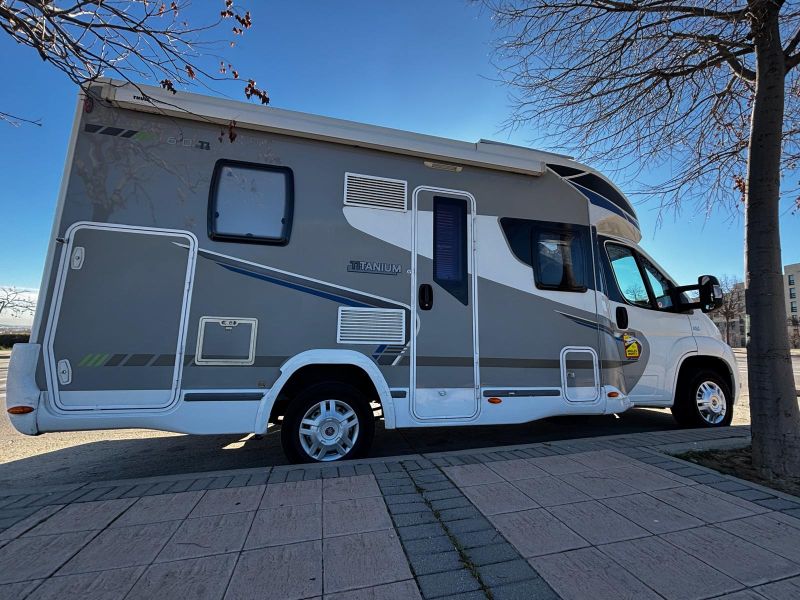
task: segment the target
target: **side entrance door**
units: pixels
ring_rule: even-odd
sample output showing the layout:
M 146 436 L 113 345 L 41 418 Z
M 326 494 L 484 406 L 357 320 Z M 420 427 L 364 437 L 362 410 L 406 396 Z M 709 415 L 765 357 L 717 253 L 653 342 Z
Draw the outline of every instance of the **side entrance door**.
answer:
M 161 408 L 170 405 L 176 398 L 181 374 L 188 308 L 196 251 L 196 240 L 192 235 L 174 231 L 87 223 L 74 226 L 66 234 L 67 241 L 54 294 L 54 306 L 45 340 L 49 386 L 56 406 L 65 410 L 84 410 Z
M 413 193 L 412 292 L 411 382 L 412 412 L 417 419 L 464 419 L 476 415 L 478 410 L 478 361 L 477 294 L 474 240 L 475 198 L 465 192 L 420 186 Z

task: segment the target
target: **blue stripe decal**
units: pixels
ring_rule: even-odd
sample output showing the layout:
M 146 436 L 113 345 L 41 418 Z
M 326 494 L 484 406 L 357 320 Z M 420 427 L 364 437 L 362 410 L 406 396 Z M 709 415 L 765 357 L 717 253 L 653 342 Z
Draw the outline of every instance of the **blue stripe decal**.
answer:
M 375 351 L 373 354 L 373 358 L 376 360 L 380 357 L 387 347 L 387 345 L 380 345 Z
M 234 272 L 272 283 L 278 285 L 306 293 L 352 307 L 370 307 L 372 305 L 357 301 L 331 293 L 282 280 L 278 278 L 231 266 L 220 263 L 216 263 L 224 268 Z
M 592 204 L 602 207 L 621 216 L 630 222 L 638 228 L 639 226 L 638 221 L 618 206 L 601 195 L 572 181 L 567 180 L 583 194 L 589 199 Z
M 559 311 L 554 311 L 578 324 L 593 329 L 598 329 L 612 336 L 616 336 L 613 330 L 599 322 L 593 321 L 572 315 Z

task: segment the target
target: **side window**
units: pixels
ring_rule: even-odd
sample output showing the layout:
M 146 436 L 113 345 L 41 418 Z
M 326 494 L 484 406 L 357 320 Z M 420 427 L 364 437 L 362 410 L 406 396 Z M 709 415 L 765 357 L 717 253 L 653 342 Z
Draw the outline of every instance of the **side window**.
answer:
M 457 299 L 466 306 L 469 300 L 468 279 L 468 238 L 467 231 L 468 217 L 466 200 L 438 197 L 434 198 L 433 215 L 433 280 Z
M 291 230 L 293 206 L 293 173 L 289 168 L 228 161 L 218 161 L 215 167 L 209 202 L 209 236 L 214 239 L 269 244 L 284 245 L 288 243 Z
M 536 286 L 541 289 L 575 292 L 583 292 L 592 286 L 592 273 L 589 228 L 581 225 L 566 224 L 511 218 L 502 218 L 500 222 L 512 253 L 521 261 L 532 267 Z
M 628 247 L 614 244 L 606 244 L 607 253 L 619 290 L 629 303 L 648 308 L 652 308 L 645 283 L 632 250 Z
M 648 260 L 640 255 L 640 260 L 643 266 L 655 298 L 656 303 L 659 309 L 672 308 L 673 304 L 670 292 L 673 286 L 669 280 Z
M 533 233 L 533 250 L 535 278 L 538 288 L 578 292 L 586 291 L 588 278 L 587 273 L 587 240 L 580 230 L 560 229 L 545 227 L 541 228 L 534 226 Z

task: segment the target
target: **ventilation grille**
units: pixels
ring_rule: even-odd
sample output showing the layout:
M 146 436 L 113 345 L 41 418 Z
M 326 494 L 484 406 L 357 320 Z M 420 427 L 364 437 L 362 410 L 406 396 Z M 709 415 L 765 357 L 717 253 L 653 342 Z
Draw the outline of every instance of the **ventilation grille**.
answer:
M 340 307 L 338 313 L 337 336 L 337 342 L 341 344 L 390 344 L 405 345 L 405 311 L 401 309 L 385 309 Z
M 385 209 L 402 211 L 406 211 L 407 181 L 390 179 L 351 173 L 345 173 L 345 194 L 344 205 Z

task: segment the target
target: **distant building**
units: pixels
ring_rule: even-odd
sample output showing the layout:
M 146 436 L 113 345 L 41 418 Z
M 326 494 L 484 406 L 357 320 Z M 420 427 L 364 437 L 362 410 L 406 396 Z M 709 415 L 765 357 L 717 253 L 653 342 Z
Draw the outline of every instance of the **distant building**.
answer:
M 738 282 L 723 301 L 723 306 L 711 313 L 709 315 L 719 330 L 723 339 L 733 347 L 746 347 L 749 335 L 749 318 L 745 312 L 744 283 Z
M 746 347 L 750 333 L 749 317 L 745 314 L 744 291 L 744 283 L 738 283 L 730 294 L 735 296 L 736 300 L 732 303 L 740 307 L 739 311 L 725 310 L 726 303 L 719 309 L 710 314 L 711 317 L 724 339 L 729 340 L 729 344 L 734 347 Z M 785 312 L 790 344 L 791 348 L 800 348 L 800 300 L 798 290 L 800 290 L 800 262 L 784 266 L 784 280 Z
M 797 291 L 800 286 L 800 263 L 799 263 L 784 266 L 784 279 L 785 299 L 787 322 L 790 344 L 794 348 L 800 348 L 800 312 L 798 312 L 798 295 Z

